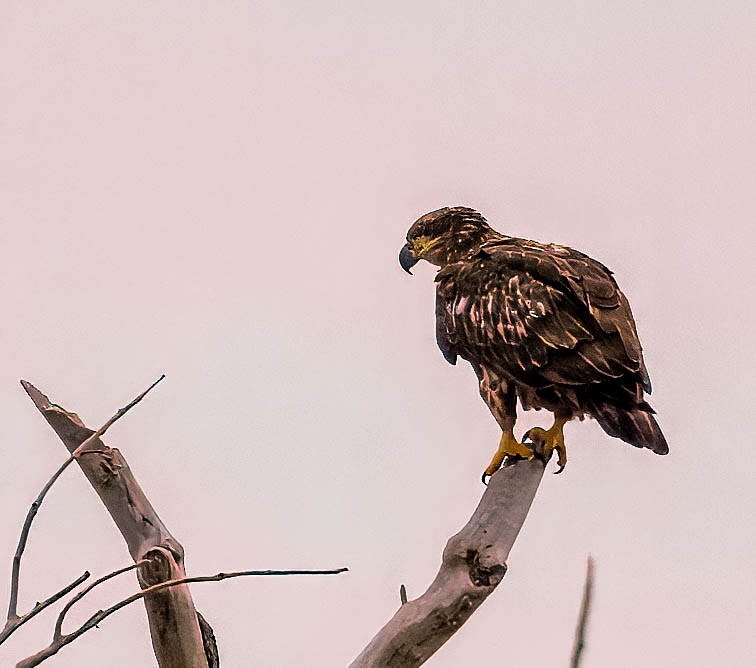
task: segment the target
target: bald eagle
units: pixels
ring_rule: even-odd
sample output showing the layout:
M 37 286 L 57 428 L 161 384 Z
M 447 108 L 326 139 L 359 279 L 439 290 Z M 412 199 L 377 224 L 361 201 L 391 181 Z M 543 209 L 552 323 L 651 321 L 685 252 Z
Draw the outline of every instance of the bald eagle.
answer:
M 436 339 L 445 359 L 455 365 L 458 356 L 470 362 L 478 378 L 480 394 L 503 431 L 498 449 L 484 473 L 483 481 L 495 472 L 505 459 L 530 458 L 535 453 L 547 460 L 556 450 L 560 473 L 567 461 L 563 427 L 571 418 L 595 418 L 606 433 L 637 447 L 645 447 L 660 455 L 668 453 L 668 445 L 643 394 L 652 391 L 630 306 L 607 267 L 573 248 L 506 236 L 492 229 L 481 214 L 467 207 L 447 207 L 424 215 L 411 226 L 399 255 L 400 266 L 408 272 L 421 259 L 440 267 L 436 277 Z M 554 414 L 554 423 L 549 429 L 533 428 L 519 442 L 514 435 L 517 399 L 525 409 L 546 409 Z

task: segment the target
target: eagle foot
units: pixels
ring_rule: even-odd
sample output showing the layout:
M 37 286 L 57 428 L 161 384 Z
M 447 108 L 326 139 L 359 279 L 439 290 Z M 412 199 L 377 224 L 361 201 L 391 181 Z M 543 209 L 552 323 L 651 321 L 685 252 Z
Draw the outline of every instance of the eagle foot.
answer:
M 511 430 L 503 432 L 498 448 L 490 463 L 482 475 L 481 479 L 484 485 L 488 484 L 487 478 L 489 478 L 499 469 L 506 458 L 507 464 L 519 459 L 531 459 L 534 454 L 533 449 L 527 445 L 518 441 Z
M 566 421 L 558 417 L 551 428 L 547 430 L 539 427 L 535 427 L 528 430 L 523 436 L 523 442 L 528 441 L 533 442 L 535 456 L 547 463 L 550 459 L 555 450 L 558 457 L 557 462 L 559 467 L 555 474 L 561 473 L 565 468 L 567 461 L 567 454 L 564 440 L 563 427 Z

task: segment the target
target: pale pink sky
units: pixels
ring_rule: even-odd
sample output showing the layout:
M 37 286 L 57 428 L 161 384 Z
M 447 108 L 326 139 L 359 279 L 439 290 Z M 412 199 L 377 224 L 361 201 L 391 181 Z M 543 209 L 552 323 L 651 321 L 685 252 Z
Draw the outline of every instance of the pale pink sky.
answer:
M 419 266 L 414 279 L 401 272 L 395 257 L 414 218 L 449 203 L 477 207 L 504 233 L 576 246 L 612 267 L 633 306 L 655 389 L 652 399 L 672 452 L 664 459 L 607 438 L 594 422 L 568 426 L 569 466 L 562 477 L 547 476 L 512 555 L 508 576 L 498 591 L 428 664 L 438 668 L 491 665 L 559 666 L 567 664 L 587 553 L 597 558 L 597 588 L 585 668 L 756 666 L 756 559 L 752 438 L 756 183 L 756 6 L 751 2 L 549 2 L 5 2 L 0 10 L 0 191 L 3 302 L 0 446 L 5 466 L 0 498 L 0 601 L 5 605 L 12 552 L 28 504 L 65 453 L 17 384 L 25 377 L 95 427 L 164 371 L 168 379 L 106 439 L 123 451 L 162 518 L 186 548 L 188 569 L 196 574 L 243 568 L 350 567 L 340 578 L 237 581 L 195 586 L 195 603 L 216 629 L 225 666 L 346 666 L 397 607 L 401 582 L 416 597 L 434 577 L 446 539 L 466 522 L 482 491 L 479 477 L 498 440 L 497 427 L 479 398 L 471 369 L 446 365 L 433 340 L 433 269 Z M 24 563 L 22 606 L 30 606 L 85 570 L 101 574 L 129 562 L 124 543 L 78 471 L 70 470 L 54 489 L 35 526 Z M 143 610 L 133 605 L 51 659 L 49 666 L 153 666 Z M 3 667 L 48 643 L 53 621 L 47 614 L 0 648 Z M 79 619 L 136 587 L 129 575 L 80 606 Z M 549 419 L 528 414 L 521 427 Z

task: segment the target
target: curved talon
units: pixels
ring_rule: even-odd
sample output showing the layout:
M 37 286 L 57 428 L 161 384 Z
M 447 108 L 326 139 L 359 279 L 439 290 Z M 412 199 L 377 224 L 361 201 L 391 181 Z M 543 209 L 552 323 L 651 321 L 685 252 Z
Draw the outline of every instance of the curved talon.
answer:
M 548 438 L 548 432 L 540 427 L 533 427 L 525 432 L 522 442 L 525 443 L 526 440 L 533 444 L 533 451 L 536 456 L 543 459 L 545 455 L 544 450 L 544 446 L 546 445 Z
M 567 458 L 566 449 L 562 439 L 562 442 L 557 444 L 554 449 L 557 453 L 558 458 L 557 463 L 559 467 L 557 471 L 554 472 L 554 474 L 560 474 L 566 468 Z
M 523 444 L 527 439 L 533 443 L 535 455 L 548 464 L 553 452 L 556 452 L 558 457 L 557 462 L 559 468 L 554 474 L 558 474 L 562 472 L 566 466 L 567 460 L 566 448 L 564 443 L 563 426 L 567 420 L 563 418 L 556 418 L 553 426 L 548 430 L 538 427 L 534 427 L 526 431 L 523 437 Z
M 488 482 L 485 478 L 489 478 L 495 474 L 502 466 L 508 466 L 513 464 L 520 459 L 530 459 L 534 456 L 532 449 L 518 441 L 511 430 L 505 430 L 502 434 L 498 449 L 493 456 L 490 463 L 486 468 L 481 478 L 482 482 L 487 486 Z

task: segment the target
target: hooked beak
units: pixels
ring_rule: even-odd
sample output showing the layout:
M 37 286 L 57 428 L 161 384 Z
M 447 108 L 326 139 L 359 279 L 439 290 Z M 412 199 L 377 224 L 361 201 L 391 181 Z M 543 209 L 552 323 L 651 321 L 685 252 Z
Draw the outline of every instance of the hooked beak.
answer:
M 408 244 L 405 244 L 400 251 L 399 256 L 399 261 L 400 265 L 407 273 L 412 274 L 410 270 L 419 260 L 419 258 L 416 258 L 410 249 Z

